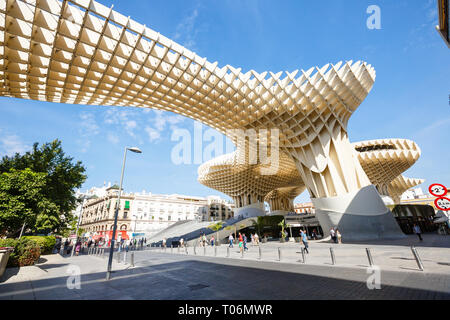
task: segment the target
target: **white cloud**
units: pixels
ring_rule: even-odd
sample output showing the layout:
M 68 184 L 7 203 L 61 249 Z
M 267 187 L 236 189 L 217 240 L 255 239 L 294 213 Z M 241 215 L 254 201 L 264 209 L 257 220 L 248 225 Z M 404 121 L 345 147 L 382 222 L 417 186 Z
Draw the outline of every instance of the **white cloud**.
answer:
M 415 135 L 416 139 L 418 139 L 421 137 L 425 137 L 432 138 L 439 135 L 442 131 L 442 130 L 438 129 L 443 126 L 447 126 L 450 125 L 450 118 L 443 118 L 445 119 L 441 119 L 434 122 L 428 126 L 418 131 Z
M 151 127 L 146 127 L 145 130 L 147 133 L 149 137 L 150 142 L 153 142 L 159 140 L 161 137 L 161 132 Z
M 137 119 L 139 116 L 138 110 L 129 110 L 122 107 L 113 107 L 108 109 L 105 113 L 104 120 L 105 123 L 111 125 L 118 125 L 122 128 L 124 128 L 128 135 L 134 138 L 136 137 L 135 129 L 138 127 L 136 120 L 130 120 L 134 118 Z
M 81 124 L 78 130 L 80 138 L 75 141 L 82 146 L 81 151 L 82 153 L 86 153 L 90 147 L 91 143 L 91 138 L 99 134 L 100 128 L 95 118 L 95 113 L 86 111 L 80 113 L 79 116 L 81 120 Z
M 91 137 L 97 135 L 99 132 L 99 127 L 96 121 L 95 116 L 93 113 L 82 112 L 80 115 L 81 123 L 80 129 L 79 131 L 81 136 L 86 137 Z
M 120 140 L 118 136 L 112 133 L 108 133 L 107 136 L 107 140 L 113 144 L 118 144 Z
M 145 130 L 149 136 L 150 142 L 153 142 L 161 139 L 163 133 L 168 127 L 170 130 L 174 130 L 178 127 L 176 125 L 184 121 L 185 118 L 182 116 L 169 113 L 164 111 L 158 110 L 154 110 L 155 117 L 149 118 L 150 125 L 146 126 Z M 169 136 L 171 135 L 166 135 Z
M 198 8 L 195 8 L 190 15 L 183 18 L 181 22 L 177 26 L 175 35 L 173 36 L 173 40 L 177 41 L 177 40 L 181 42 L 183 46 L 191 50 L 196 51 L 196 43 L 195 38 L 198 32 L 195 27 L 196 20 L 198 16 Z
M 27 151 L 31 150 L 31 146 L 28 145 L 23 142 L 20 137 L 14 134 L 12 135 L 4 135 L 2 134 L 0 138 L 1 151 L 1 155 L 13 156 L 17 153 L 22 154 L 26 152 Z

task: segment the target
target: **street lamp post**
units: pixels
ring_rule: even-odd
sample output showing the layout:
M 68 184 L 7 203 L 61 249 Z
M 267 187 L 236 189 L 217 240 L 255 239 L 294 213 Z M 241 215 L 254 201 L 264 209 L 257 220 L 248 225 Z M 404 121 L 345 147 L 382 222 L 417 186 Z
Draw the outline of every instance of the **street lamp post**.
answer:
M 86 199 L 91 198 L 85 195 L 81 195 L 81 196 L 79 199 L 83 200 L 80 212 L 80 216 L 79 214 L 76 230 L 76 235 L 75 233 L 76 239 L 76 241 L 74 246 L 72 250 L 71 251 L 71 257 L 73 257 L 73 256 L 78 239 L 78 233 L 79 227 L 83 212 L 83 210 L 85 203 Z
M 120 205 L 120 201 L 122 188 L 124 172 L 126 160 L 126 154 L 128 150 L 133 152 L 136 153 L 143 153 L 140 149 L 135 147 L 131 148 L 125 147 L 123 163 L 120 182 L 118 198 L 117 207 L 116 206 L 114 221 L 113 230 L 110 248 L 108 263 L 107 269 L 106 280 L 110 280 L 111 276 L 111 269 L 112 265 L 113 255 L 115 244 L 115 240 L 117 228 L 117 224 L 118 216 Z

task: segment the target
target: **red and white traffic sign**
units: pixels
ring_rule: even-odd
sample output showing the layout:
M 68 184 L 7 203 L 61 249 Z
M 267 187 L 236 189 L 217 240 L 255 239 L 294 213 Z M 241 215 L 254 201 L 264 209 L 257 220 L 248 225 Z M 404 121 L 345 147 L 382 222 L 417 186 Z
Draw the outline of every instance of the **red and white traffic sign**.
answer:
M 444 211 L 450 211 L 450 199 L 446 197 L 439 197 L 441 198 L 437 198 L 434 203 L 436 207 L 437 208 Z
M 441 184 L 436 183 L 429 186 L 429 191 L 433 196 L 440 197 L 447 195 L 448 191 L 446 187 L 445 186 Z

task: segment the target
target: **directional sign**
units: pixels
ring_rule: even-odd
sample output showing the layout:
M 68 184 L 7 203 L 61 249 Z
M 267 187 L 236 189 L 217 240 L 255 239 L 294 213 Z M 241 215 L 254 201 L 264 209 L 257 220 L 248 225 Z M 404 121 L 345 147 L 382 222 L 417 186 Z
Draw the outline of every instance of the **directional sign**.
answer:
M 434 203 L 436 207 L 437 208 L 444 211 L 450 211 L 450 199 L 446 197 L 439 197 L 441 198 L 437 198 Z
M 435 183 L 429 186 L 429 191 L 433 196 L 440 197 L 447 195 L 448 190 L 447 189 L 444 185 Z

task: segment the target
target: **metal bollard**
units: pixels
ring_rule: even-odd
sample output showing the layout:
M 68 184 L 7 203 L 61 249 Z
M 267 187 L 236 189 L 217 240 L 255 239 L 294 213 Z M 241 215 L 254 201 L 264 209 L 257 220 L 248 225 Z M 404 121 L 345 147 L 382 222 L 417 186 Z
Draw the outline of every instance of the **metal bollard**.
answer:
M 241 258 L 244 258 L 244 249 L 242 248 L 241 254 Z
M 194 255 L 196 255 L 196 246 L 194 246 Z
M 131 252 L 131 257 L 130 255 L 131 263 L 130 261 L 131 267 L 132 267 L 136 266 L 134 264 L 134 252 Z
M 188 251 L 186 246 L 185 248 L 185 252 L 187 256 L 188 255 Z
M 171 255 L 173 252 L 173 245 L 171 245 Z
M 415 258 L 416 262 L 418 266 L 421 271 L 424 271 L 423 265 L 421 260 L 418 254 L 417 249 L 413 246 L 412 245 L 411 250 Z
M 260 245 L 259 247 L 259 251 L 258 249 L 259 253 L 259 258 L 257 259 L 261 260 L 262 258 L 262 253 Z
M 282 259 L 281 248 L 278 248 L 278 252 L 279 260 L 280 262 Z
M 124 256 L 123 263 L 126 264 L 126 261 L 127 251 L 124 251 Z
M 333 248 L 330 248 L 330 252 L 331 256 L 332 265 L 335 265 L 336 263 L 335 259 L 334 250 Z
M 230 257 L 230 249 L 231 248 L 227 247 L 227 257 Z
M 304 248 L 301 248 L 302 260 L 303 264 L 306 264 L 306 259 L 305 252 Z
M 120 263 L 120 254 L 121 254 L 119 250 L 117 253 L 117 262 Z
M 367 258 L 368 256 L 369 265 L 372 266 L 374 265 L 371 253 L 369 248 L 366 248 Z
M 205 257 L 206 254 L 206 246 L 204 246 L 204 250 L 203 251 Z
M 217 246 L 214 246 L 214 256 L 217 256 Z
M 180 246 L 177 246 L 177 253 L 181 252 L 180 251 Z

